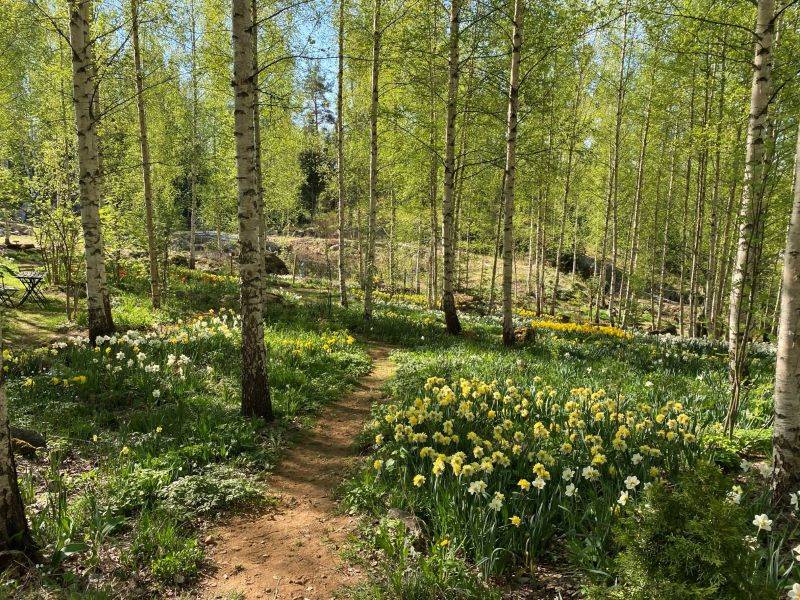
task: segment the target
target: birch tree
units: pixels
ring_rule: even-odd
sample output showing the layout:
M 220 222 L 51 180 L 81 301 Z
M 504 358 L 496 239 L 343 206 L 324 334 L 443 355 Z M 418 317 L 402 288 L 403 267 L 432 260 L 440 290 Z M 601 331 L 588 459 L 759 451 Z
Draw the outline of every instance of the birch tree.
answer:
M 794 196 L 788 233 L 786 239 L 782 277 L 782 287 L 775 380 L 773 446 L 773 501 L 777 506 L 788 493 L 796 491 L 800 485 L 800 134 L 799 130 L 796 149 Z
M 504 178 L 503 271 L 503 343 L 507 346 L 514 345 L 514 334 L 512 308 L 513 240 L 514 194 L 516 163 L 516 149 L 519 96 L 519 70 L 522 42 L 524 9 L 522 0 L 515 0 L 514 5 L 510 75 L 508 102 L 506 145 L 506 162 Z
M 101 173 L 97 128 L 98 120 L 96 96 L 98 92 L 91 30 L 92 14 L 92 0 L 70 0 L 70 43 L 72 51 L 73 89 L 73 102 L 76 124 L 79 172 L 79 189 L 86 270 L 87 305 L 89 337 L 93 341 L 99 336 L 112 333 L 114 329 L 107 286 L 103 240 L 99 213 Z
M 731 285 L 729 308 L 729 368 L 732 396 L 726 420 L 726 428 L 732 431 L 736 421 L 739 405 L 747 341 L 742 325 L 743 305 L 746 284 L 753 288 L 756 282 L 747 280 L 752 269 L 753 237 L 760 230 L 761 208 L 764 192 L 763 178 L 766 161 L 766 147 L 768 139 L 768 114 L 772 85 L 772 50 L 775 27 L 775 0 L 758 0 L 757 10 L 756 37 L 751 88 L 750 106 L 746 144 L 744 185 L 739 212 L 740 218 L 737 247 Z
M 12 443 L 9 425 L 8 406 L 5 388 L 5 371 L 3 367 L 3 352 L 0 348 L 0 516 L 0 567 L 19 561 L 22 557 L 35 564 L 41 561 L 40 554 L 31 534 L 25 515 L 24 506 L 18 485 L 16 465 L 12 447 Z M 0 318 L 0 347 L 2 345 L 4 314 Z
M 159 272 L 154 228 L 152 179 L 151 174 L 151 162 L 148 135 L 146 111 L 143 93 L 143 84 L 144 76 L 140 49 L 139 32 L 138 0 L 131 0 L 131 35 L 133 48 L 136 90 L 136 99 L 142 162 L 143 189 L 145 209 L 145 222 L 147 238 L 151 288 L 151 300 L 153 308 L 160 308 L 160 291 Z
M 337 108 L 336 128 L 337 140 L 338 217 L 338 271 L 340 302 L 343 307 L 348 306 L 346 277 L 345 246 L 345 217 L 346 203 L 344 170 L 345 166 L 344 159 L 343 91 L 344 63 L 344 21 L 345 15 L 344 4 L 345 0 L 339 0 L 338 46 Z
M 370 106 L 370 154 L 369 177 L 369 198 L 367 251 L 364 296 L 364 318 L 368 320 L 372 318 L 372 294 L 375 283 L 375 243 L 377 223 L 378 163 L 378 103 L 381 31 L 380 26 L 380 20 L 381 0 L 374 0 L 372 39 L 371 99 Z
M 454 194 L 456 118 L 459 78 L 459 34 L 460 0 L 451 0 L 450 17 L 448 90 L 446 112 L 444 179 L 444 185 L 442 205 L 443 247 L 443 285 L 442 304 L 447 330 L 451 335 L 458 335 L 461 331 L 453 290 L 455 245 L 454 241 Z
M 234 99 L 234 119 L 236 150 L 236 173 L 238 185 L 239 265 L 241 294 L 242 332 L 242 413 L 246 416 L 263 418 L 269 422 L 273 417 L 268 383 L 261 297 L 261 278 L 259 236 L 258 195 L 254 115 L 255 95 L 254 47 L 253 38 L 254 28 L 252 10 L 249 0 L 232 0 L 232 40 L 234 64 L 233 77 Z

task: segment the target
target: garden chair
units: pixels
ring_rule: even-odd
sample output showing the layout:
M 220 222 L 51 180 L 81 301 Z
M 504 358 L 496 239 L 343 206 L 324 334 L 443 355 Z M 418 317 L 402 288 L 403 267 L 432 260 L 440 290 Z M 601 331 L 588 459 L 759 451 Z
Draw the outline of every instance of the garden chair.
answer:
M 0 273 L 0 303 L 5 306 L 11 308 L 15 307 L 14 300 L 14 296 L 18 293 L 18 289 L 13 287 L 7 286 L 4 281 L 4 276 Z

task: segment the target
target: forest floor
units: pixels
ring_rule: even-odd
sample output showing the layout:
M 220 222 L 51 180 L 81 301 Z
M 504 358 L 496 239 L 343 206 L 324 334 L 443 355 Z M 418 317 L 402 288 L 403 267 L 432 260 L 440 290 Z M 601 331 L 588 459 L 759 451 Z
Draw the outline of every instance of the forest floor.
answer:
M 382 399 L 381 388 L 394 371 L 387 346 L 372 344 L 368 350 L 373 363 L 372 371 L 361 379 L 357 389 L 333 403 L 322 413 L 315 427 L 286 451 L 279 465 L 268 480 L 269 494 L 278 500 L 277 508 L 260 515 L 240 515 L 210 532 L 210 559 L 214 565 L 213 572 L 199 585 L 205 598 L 228 598 L 233 596 L 249 599 L 331 599 L 337 589 L 357 583 L 363 576 L 362 571 L 345 563 L 339 555 L 340 549 L 357 525 L 356 519 L 340 513 L 334 497 L 336 489 L 352 469 L 359 452 L 354 442 L 369 415 L 372 404 Z

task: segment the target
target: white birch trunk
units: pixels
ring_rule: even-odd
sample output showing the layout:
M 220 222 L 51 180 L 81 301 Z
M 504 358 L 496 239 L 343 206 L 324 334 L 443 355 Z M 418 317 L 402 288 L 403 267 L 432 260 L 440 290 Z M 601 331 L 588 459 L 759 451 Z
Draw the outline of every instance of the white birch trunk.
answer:
M 746 342 L 742 334 L 742 304 L 747 276 L 752 260 L 751 251 L 753 235 L 758 231 L 761 216 L 755 208 L 760 206 L 763 193 L 763 173 L 766 162 L 766 144 L 768 136 L 768 114 L 771 92 L 772 47 L 775 28 L 775 0 L 758 0 L 756 36 L 746 148 L 744 183 L 739 213 L 740 217 L 737 248 L 731 284 L 729 307 L 729 372 L 733 392 L 725 427 L 732 431 L 737 417 L 742 371 L 745 358 Z
M 89 337 L 93 342 L 97 336 L 113 333 L 114 328 L 107 286 L 103 242 L 99 212 L 100 204 L 100 164 L 97 127 L 99 115 L 95 113 L 97 87 L 91 42 L 90 24 L 92 17 L 92 0 L 70 0 L 70 44 L 72 48 L 73 88 L 73 99 L 78 143 L 79 183 L 81 206 L 81 221 L 83 232 L 86 267 L 87 304 Z
M 252 7 L 248 0 L 232 0 L 232 39 L 234 63 L 234 130 L 235 134 L 238 192 L 239 252 L 239 268 L 241 291 L 242 333 L 242 413 L 246 416 L 261 417 L 268 421 L 273 419 L 267 376 L 267 362 L 261 304 L 261 278 L 259 236 L 258 199 L 254 114 L 255 98 L 255 85 Z
M 346 203 L 344 170 L 345 166 L 344 159 L 343 90 L 344 52 L 344 21 L 345 15 L 344 0 L 339 0 L 338 48 L 337 106 L 336 132 L 337 136 L 337 168 L 338 190 L 338 271 L 340 302 L 343 307 L 348 306 L 346 278 L 347 280 L 345 253 L 345 217 Z
M 522 0 L 515 0 L 514 7 L 512 42 L 507 124 L 505 181 L 504 190 L 503 271 L 503 343 L 507 346 L 512 346 L 514 342 L 512 285 L 513 269 L 513 228 L 516 157 L 516 147 L 518 116 L 519 88 L 519 68 L 522 43 L 524 6 Z
M 784 255 L 780 316 L 775 380 L 773 446 L 773 504 L 784 507 L 783 498 L 800 487 L 800 135 L 799 131 L 795 164 L 794 199 Z
M 375 283 L 375 241 L 377 230 L 378 160 L 378 126 L 379 77 L 381 32 L 380 25 L 381 0 L 374 0 L 371 86 L 370 119 L 370 155 L 369 198 L 367 248 L 364 299 L 364 318 L 368 320 L 372 318 L 372 294 Z

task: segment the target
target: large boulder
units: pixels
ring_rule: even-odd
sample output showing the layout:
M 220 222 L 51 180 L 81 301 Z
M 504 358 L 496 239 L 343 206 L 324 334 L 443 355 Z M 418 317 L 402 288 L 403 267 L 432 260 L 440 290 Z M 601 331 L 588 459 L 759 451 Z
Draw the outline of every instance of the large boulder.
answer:
M 289 274 L 289 270 L 283 260 L 274 252 L 267 252 L 265 255 L 265 270 L 267 274 L 280 275 L 284 275 Z

